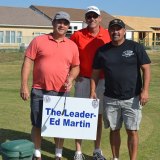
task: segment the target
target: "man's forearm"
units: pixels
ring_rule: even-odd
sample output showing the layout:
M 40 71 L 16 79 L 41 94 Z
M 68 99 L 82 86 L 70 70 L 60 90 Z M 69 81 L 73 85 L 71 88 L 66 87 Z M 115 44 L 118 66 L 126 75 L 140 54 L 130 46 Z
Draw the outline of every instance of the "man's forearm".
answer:
M 148 91 L 149 89 L 150 82 L 151 78 L 150 68 L 150 64 L 147 64 L 142 66 L 143 76 L 143 86 L 142 90 Z
M 98 83 L 99 79 L 100 70 L 95 70 L 95 68 L 92 72 L 92 76 L 90 82 L 90 97 L 92 98 L 96 98 L 96 87 Z
M 23 63 L 21 71 L 21 87 L 25 87 L 28 86 L 28 81 L 31 69 L 32 63 L 33 63 L 32 60 L 26 57 L 25 58 L 24 63 Z
M 71 81 L 75 80 L 78 75 L 80 70 L 79 65 L 77 66 L 72 67 L 69 73 L 68 77 Z

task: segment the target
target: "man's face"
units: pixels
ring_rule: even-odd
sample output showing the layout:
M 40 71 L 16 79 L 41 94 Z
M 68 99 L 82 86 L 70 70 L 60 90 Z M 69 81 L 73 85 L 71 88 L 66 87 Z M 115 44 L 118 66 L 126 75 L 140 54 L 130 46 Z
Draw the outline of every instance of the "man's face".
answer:
M 57 19 L 59 20 L 55 20 L 52 22 L 53 28 L 55 33 L 62 36 L 64 35 L 64 37 L 68 29 L 70 24 L 69 21 L 68 21 L 64 19 Z
M 109 28 L 109 33 L 111 38 L 113 42 L 119 42 L 124 41 L 125 38 L 124 37 L 126 32 L 125 28 L 120 27 L 122 26 L 116 25 L 114 25 Z
M 98 27 L 101 21 L 101 16 L 100 16 L 94 12 L 90 12 L 86 14 L 85 17 L 86 22 L 88 25 L 88 27 L 93 28 L 97 27 L 97 25 Z

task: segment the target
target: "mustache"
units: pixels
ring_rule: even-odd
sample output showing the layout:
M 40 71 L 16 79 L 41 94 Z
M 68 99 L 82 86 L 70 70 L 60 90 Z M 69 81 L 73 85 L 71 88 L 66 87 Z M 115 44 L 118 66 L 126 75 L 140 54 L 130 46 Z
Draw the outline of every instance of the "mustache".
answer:
M 121 34 L 117 33 L 113 33 L 112 36 L 119 36 Z

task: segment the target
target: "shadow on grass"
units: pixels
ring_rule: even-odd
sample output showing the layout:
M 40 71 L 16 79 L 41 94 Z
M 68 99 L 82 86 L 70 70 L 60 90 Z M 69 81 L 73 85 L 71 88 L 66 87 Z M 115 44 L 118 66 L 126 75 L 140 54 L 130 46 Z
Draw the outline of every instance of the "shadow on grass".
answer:
M 27 133 L 22 132 L 8 129 L 0 129 L 0 143 L 5 143 L 3 142 L 10 141 L 20 139 L 26 139 L 31 141 L 31 135 Z M 54 153 L 55 148 L 55 144 L 47 140 L 43 139 L 42 140 L 42 150 L 52 154 L 53 153 Z M 67 149 L 69 148 L 64 147 L 63 150 L 63 157 L 68 160 L 72 160 L 74 156 L 75 152 L 75 150 Z M 53 160 L 54 155 L 51 157 L 50 157 L 46 155 L 42 155 L 43 160 Z M 91 160 L 92 157 L 84 154 L 84 155 L 86 159 L 87 160 Z

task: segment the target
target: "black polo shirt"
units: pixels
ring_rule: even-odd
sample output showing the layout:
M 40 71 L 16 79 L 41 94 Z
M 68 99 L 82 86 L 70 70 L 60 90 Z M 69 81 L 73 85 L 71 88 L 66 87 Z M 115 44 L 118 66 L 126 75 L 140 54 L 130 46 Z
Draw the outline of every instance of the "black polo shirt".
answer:
M 110 41 L 110 43 L 106 44 L 98 49 L 98 50 L 93 63 L 93 69 L 104 69 L 105 77 L 105 91 L 104 95 L 109 97 L 123 100 L 125 99 L 129 99 L 140 94 L 142 86 L 142 81 L 140 67 L 142 65 L 151 63 L 151 62 L 143 46 L 136 42 L 129 40 L 125 40 L 123 44 L 119 46 L 113 46 Z

